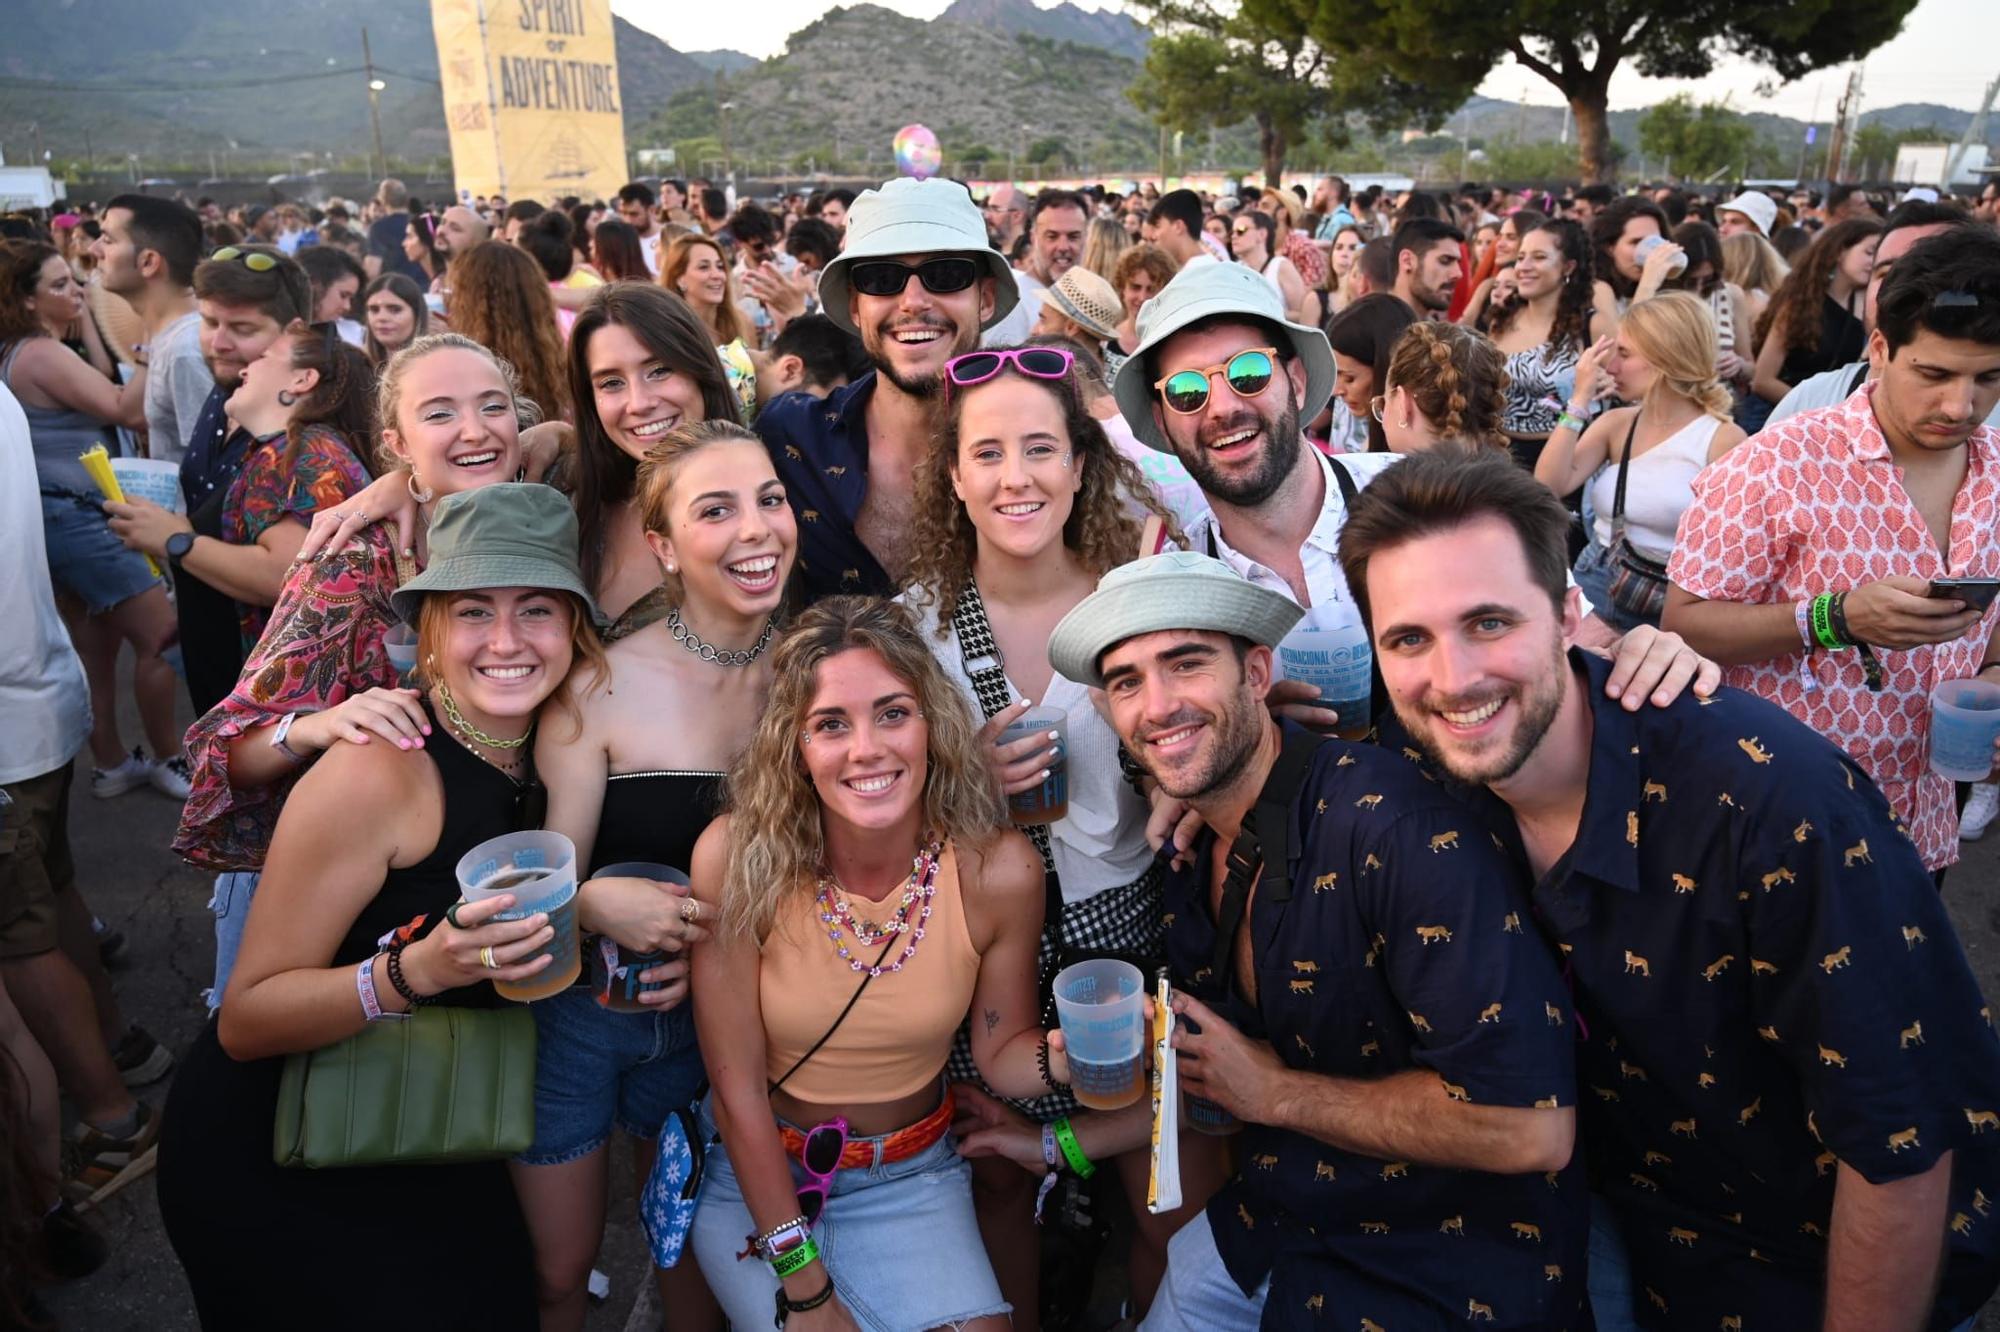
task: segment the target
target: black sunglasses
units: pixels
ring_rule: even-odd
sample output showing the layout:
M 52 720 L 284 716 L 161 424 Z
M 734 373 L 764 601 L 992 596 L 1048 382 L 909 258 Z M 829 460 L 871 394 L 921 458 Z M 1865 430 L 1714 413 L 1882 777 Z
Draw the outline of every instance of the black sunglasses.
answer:
M 925 290 L 933 294 L 951 294 L 967 290 L 978 280 L 979 262 L 965 257 L 941 257 L 910 265 L 894 260 L 872 260 L 855 262 L 849 269 L 849 281 L 853 290 L 870 296 L 889 297 L 901 295 L 913 274 L 920 280 Z

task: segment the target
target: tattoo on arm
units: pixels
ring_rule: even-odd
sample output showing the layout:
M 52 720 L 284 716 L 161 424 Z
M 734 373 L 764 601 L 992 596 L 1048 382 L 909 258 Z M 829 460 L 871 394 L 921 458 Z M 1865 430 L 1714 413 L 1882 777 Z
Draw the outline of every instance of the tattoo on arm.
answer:
M 983 1016 L 987 1033 L 990 1037 L 996 1029 L 1000 1021 L 1000 1015 L 997 1009 L 988 1008 L 983 1010 Z

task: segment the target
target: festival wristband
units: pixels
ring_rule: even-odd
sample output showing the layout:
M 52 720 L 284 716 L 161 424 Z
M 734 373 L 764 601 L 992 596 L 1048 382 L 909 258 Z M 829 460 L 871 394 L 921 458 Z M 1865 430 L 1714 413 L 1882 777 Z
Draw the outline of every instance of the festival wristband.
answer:
M 817 1260 L 820 1256 L 815 1242 L 810 1237 L 768 1260 L 773 1274 L 781 1281 L 795 1274 Z
M 1810 620 L 1812 600 L 1807 599 L 1794 603 L 1795 626 L 1803 646 L 1809 650 L 1816 646 Z
M 1835 632 L 1831 616 L 1832 594 L 1821 594 L 1813 599 L 1811 606 L 1811 625 L 1814 638 L 1818 646 L 1831 651 L 1848 646 Z
M 1834 634 L 1843 644 L 1853 646 L 1865 646 L 1849 627 L 1845 613 L 1845 605 L 1846 591 L 1832 596 L 1829 605 L 1829 620 Z
M 1085 1154 L 1078 1143 L 1069 1120 L 1065 1117 L 1054 1121 L 1052 1126 L 1055 1138 L 1070 1169 L 1081 1179 L 1088 1179 L 1094 1174 L 1097 1167 Z
M 1580 435 L 1585 429 L 1587 423 L 1578 415 L 1565 411 L 1557 416 L 1557 428 L 1566 428 Z
M 373 970 L 377 955 L 371 955 L 360 963 L 356 972 L 356 985 L 365 1020 L 371 1022 L 384 1018 L 385 1014 L 380 1005 L 374 983 Z
M 1060 1169 L 1058 1154 L 1059 1150 L 1052 1122 L 1041 1126 L 1041 1149 L 1044 1162 L 1052 1174 Z
M 767 1261 L 774 1259 L 779 1253 L 790 1249 L 810 1236 L 810 1229 L 805 1217 L 799 1215 L 775 1227 L 761 1235 L 754 1235 L 747 1238 L 747 1246 L 740 1258 L 753 1254 Z

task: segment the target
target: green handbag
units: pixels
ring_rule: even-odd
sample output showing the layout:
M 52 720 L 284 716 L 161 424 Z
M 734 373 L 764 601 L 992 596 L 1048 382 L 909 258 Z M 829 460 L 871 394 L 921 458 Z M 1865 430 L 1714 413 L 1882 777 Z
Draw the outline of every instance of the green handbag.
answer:
M 500 1009 L 425 1006 L 406 1017 L 370 1022 L 359 1034 L 321 1049 L 287 1056 L 281 1078 L 274 1125 L 273 1152 L 277 1165 L 318 1169 L 349 1166 L 446 1164 L 507 1158 L 526 1150 L 533 1139 L 536 1025 L 527 1005 L 511 1005 Z

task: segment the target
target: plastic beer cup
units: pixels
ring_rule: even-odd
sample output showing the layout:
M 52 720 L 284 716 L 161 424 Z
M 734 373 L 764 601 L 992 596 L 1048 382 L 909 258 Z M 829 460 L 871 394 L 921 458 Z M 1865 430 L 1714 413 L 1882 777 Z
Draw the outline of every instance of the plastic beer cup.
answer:
M 415 670 L 418 649 L 416 632 L 410 625 L 398 623 L 385 632 L 383 640 L 384 650 L 393 668 L 401 680 L 408 681 Z
M 589 950 L 591 970 L 591 988 L 601 1006 L 617 1012 L 647 1012 L 650 1008 L 638 1000 L 640 994 L 666 988 L 667 982 L 640 982 L 641 972 L 668 960 L 671 955 L 665 951 L 637 952 L 623 947 L 607 936 L 598 936 Z M 689 885 L 688 876 L 680 870 L 661 864 L 646 862 L 623 862 L 599 867 L 593 877 L 632 877 L 682 885 Z
M 1057 822 L 1067 815 L 1067 711 L 1058 707 L 1036 706 L 1002 729 L 1001 743 L 1010 743 L 1034 736 L 1045 738 L 1053 731 L 1058 752 L 1048 760 L 1048 775 L 1037 788 L 1008 796 L 1010 822 L 1022 826 Z
M 545 830 L 509 833 L 479 844 L 460 859 L 455 870 L 462 894 L 467 901 L 478 901 L 511 892 L 517 904 L 490 919 L 517 920 L 546 911 L 554 935 L 545 951 L 554 960 L 540 972 L 520 982 L 494 982 L 494 990 L 503 998 L 527 1003 L 554 995 L 576 983 L 582 965 L 576 926 L 576 859 L 574 846 L 566 836 Z
M 1115 1110 L 1133 1103 L 1145 1092 L 1144 1047 L 1148 1035 L 1143 1010 L 1145 980 L 1137 966 L 1115 959 L 1094 959 L 1070 965 L 1056 976 L 1053 988 L 1070 1071 L 1072 1091 L 1080 1105 L 1097 1110 Z
M 2000 685 L 1980 680 L 1945 681 L 1933 689 L 1930 736 L 1930 766 L 1935 773 L 1954 781 L 1977 782 L 1986 780 L 1994 765 L 1994 745 L 2000 738 Z

